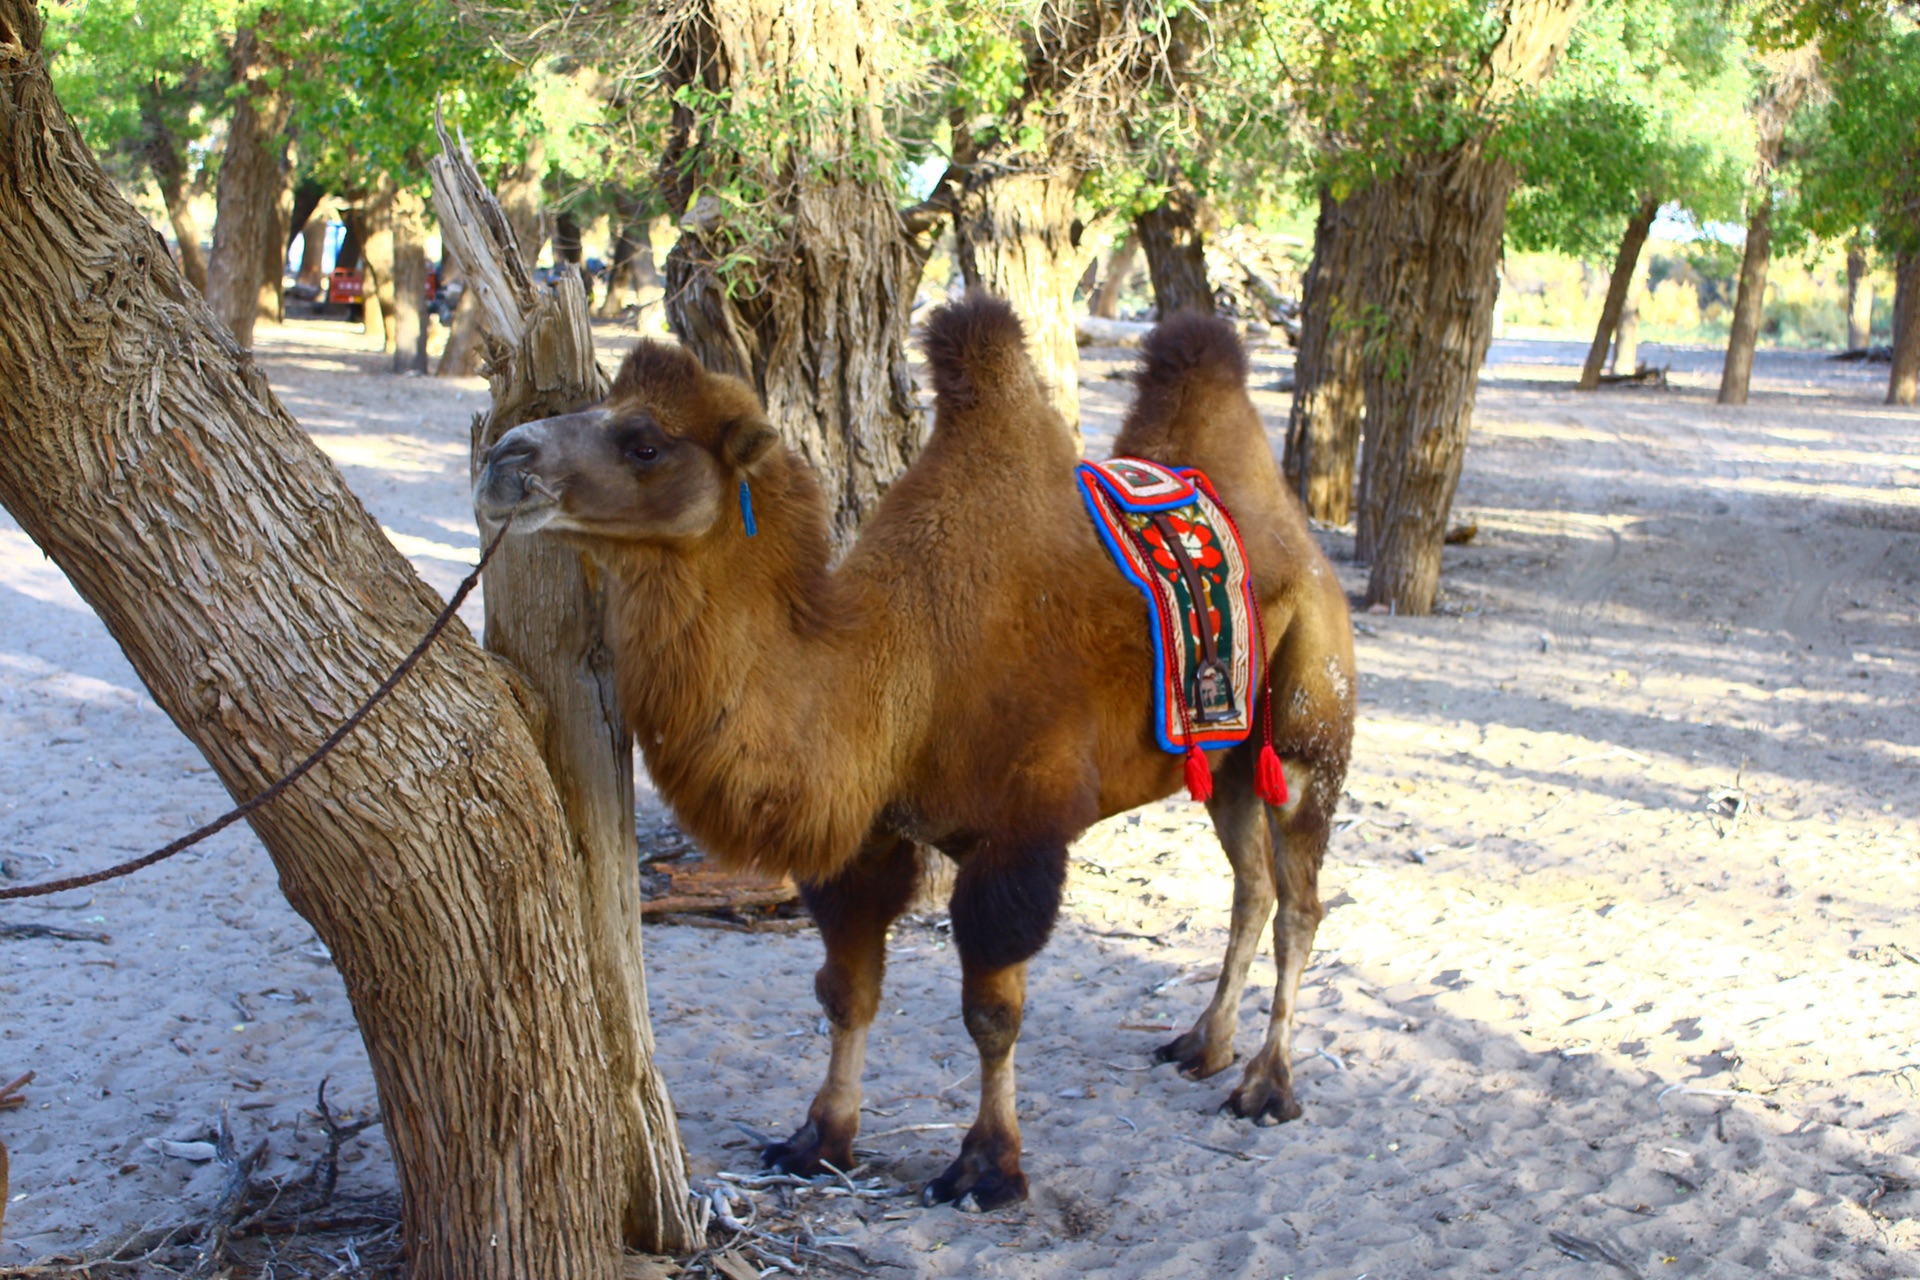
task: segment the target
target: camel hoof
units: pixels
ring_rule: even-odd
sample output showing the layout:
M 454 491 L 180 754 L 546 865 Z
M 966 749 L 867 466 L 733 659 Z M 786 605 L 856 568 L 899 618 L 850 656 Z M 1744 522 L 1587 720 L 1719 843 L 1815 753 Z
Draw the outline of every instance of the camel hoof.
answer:
M 1010 1173 L 994 1168 L 971 1170 L 964 1155 L 954 1161 L 944 1173 L 927 1184 L 921 1195 L 922 1204 L 927 1207 L 958 1202 L 958 1207 L 965 1209 L 970 1205 L 978 1212 L 989 1212 L 1026 1199 L 1029 1194 L 1028 1180 L 1023 1172 L 1017 1169 Z
M 814 1122 L 810 1119 L 784 1141 L 771 1144 L 761 1152 L 762 1167 L 782 1173 L 808 1177 L 827 1171 L 825 1165 L 829 1163 L 842 1170 L 852 1168 L 851 1143 L 832 1144 L 822 1135 Z M 845 1149 L 835 1151 L 835 1145 Z
M 1300 1118 L 1304 1111 L 1289 1088 L 1275 1086 L 1266 1082 L 1255 1084 L 1244 1084 L 1232 1094 L 1222 1106 L 1221 1111 L 1243 1119 L 1248 1119 L 1260 1126 L 1271 1126 Z
M 1214 1054 L 1207 1039 L 1199 1031 L 1189 1031 L 1176 1039 L 1157 1048 L 1152 1055 L 1156 1063 L 1176 1062 L 1181 1074 L 1192 1081 L 1204 1080 L 1234 1064 L 1239 1058 L 1229 1050 L 1226 1054 Z

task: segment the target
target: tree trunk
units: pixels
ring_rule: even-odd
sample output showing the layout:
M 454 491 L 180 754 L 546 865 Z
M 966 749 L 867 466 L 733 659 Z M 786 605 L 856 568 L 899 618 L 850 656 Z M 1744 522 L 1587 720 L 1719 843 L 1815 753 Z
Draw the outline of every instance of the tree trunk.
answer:
M 426 255 L 427 213 L 424 199 L 415 191 L 404 188 L 395 194 L 391 221 L 394 258 L 394 322 L 393 373 L 425 373 L 427 368 L 425 298 L 428 270 Z
M 1757 140 L 1758 169 L 1750 205 L 1751 211 L 1718 400 L 1723 405 L 1744 405 L 1747 401 L 1756 344 L 1764 306 L 1766 281 L 1770 262 L 1773 203 L 1772 172 L 1779 159 L 1788 122 L 1812 85 L 1818 64 L 1818 50 L 1810 46 L 1773 55 L 1768 83 L 1753 109 Z
M 150 90 L 141 93 L 143 152 L 167 210 L 175 235 L 179 263 L 184 276 L 203 296 L 207 288 L 207 260 L 200 241 L 200 231 L 191 209 L 186 171 L 177 138 L 166 123 L 156 96 Z
M 1089 304 L 1089 314 L 1095 318 L 1115 319 L 1120 296 L 1139 256 L 1139 238 L 1129 233 L 1114 247 L 1108 258 L 1105 276 L 1101 279 Z
M 1360 440 L 1364 401 L 1361 361 L 1363 342 L 1359 269 L 1364 262 L 1358 222 L 1363 197 L 1337 201 L 1323 189 L 1316 226 L 1313 258 L 1305 279 L 1300 317 L 1301 335 L 1295 363 L 1294 388 L 1283 466 L 1289 485 L 1301 499 L 1310 517 L 1330 524 L 1343 525 L 1352 517 L 1355 462 Z
M 298 284 L 316 286 L 322 283 L 325 275 L 325 251 L 328 220 L 324 214 L 309 218 L 301 232 L 302 249 L 301 264 L 296 278 Z
M 655 1067 L 641 950 L 639 856 L 634 827 L 633 744 L 617 702 L 611 653 L 604 640 L 605 592 L 577 552 L 552 539 L 524 538 L 504 544 L 485 576 L 486 645 L 524 676 L 545 707 L 540 745 L 574 833 L 577 880 L 586 909 L 587 959 L 607 1045 L 614 1102 L 607 1121 L 615 1134 L 626 1236 L 646 1248 L 682 1251 L 697 1242 L 674 1110 Z M 463 148 L 457 153 L 442 134 L 443 154 L 432 161 L 435 206 L 444 234 L 465 269 L 475 310 L 502 355 L 491 370 L 492 411 L 474 422 L 473 468 L 503 434 L 525 421 L 570 412 L 605 398 L 607 383 L 594 360 L 586 297 L 576 272 L 565 275 L 552 293 L 536 289 L 514 246 L 495 233 L 502 215 Z
M 1874 297 L 1874 289 L 1865 252 L 1858 243 L 1849 243 L 1846 256 L 1846 284 L 1847 348 L 1851 351 L 1865 350 L 1871 343 L 1871 322 Z
M 1160 203 L 1140 214 L 1134 221 L 1138 240 L 1145 252 L 1156 301 L 1156 317 L 1163 320 L 1184 309 L 1212 315 L 1215 301 L 1207 277 L 1202 228 L 1200 224 L 1201 201 L 1196 193 L 1184 183 L 1175 183 Z
M 1367 599 L 1410 615 L 1430 613 L 1437 595 L 1444 535 L 1462 466 L 1480 369 L 1491 339 L 1507 200 L 1515 180 L 1511 167 L 1471 136 L 1444 153 L 1411 155 L 1394 176 L 1368 190 L 1361 221 L 1366 329 L 1363 352 L 1365 420 L 1356 549 L 1371 565 Z M 1487 63 L 1490 79 L 1473 107 L 1487 113 L 1543 82 L 1552 70 L 1580 11 L 1580 0 L 1510 0 L 1504 7 L 1505 28 Z
M 503 176 L 498 185 L 498 200 L 511 228 L 522 260 L 529 271 L 536 265 L 545 242 L 545 224 L 543 183 L 547 165 L 544 139 L 537 137 L 530 142 L 527 160 Z
M 1366 332 L 1363 365 L 1365 432 L 1356 552 L 1371 564 L 1367 600 L 1407 614 L 1429 614 L 1437 593 L 1445 528 L 1463 462 L 1479 373 L 1490 341 L 1506 203 L 1514 179 L 1509 165 L 1469 142 L 1442 158 L 1427 158 L 1371 189 L 1365 198 L 1361 230 L 1366 313 L 1378 321 Z
M 1748 227 L 1718 399 L 1722 405 L 1743 405 L 1747 403 L 1755 350 L 1764 303 L 1771 248 L 1771 222 L 1773 199 L 1770 185 L 1763 185 L 1757 195 Z
M 1910 250 L 1900 254 L 1897 260 L 1893 351 L 1886 402 L 1891 405 L 1914 405 L 1920 389 L 1920 253 Z
M 434 372 L 436 377 L 471 377 L 479 371 L 484 342 L 478 305 L 471 279 L 463 279 L 464 287 L 450 319 L 449 338 Z M 465 277 L 465 267 L 458 263 L 456 255 L 449 249 L 445 256 L 451 267 L 450 276 Z
M 280 195 L 285 183 L 279 139 L 291 109 L 286 93 L 265 79 L 273 60 L 254 27 L 238 32 L 229 59 L 233 83 L 243 87 L 235 99 L 217 185 L 217 213 L 206 290 L 208 304 L 241 346 L 251 348 L 255 324 L 260 312 L 267 256 L 263 248 L 279 238 Z M 262 15 L 263 26 L 271 15 Z
M 1639 210 L 1629 221 L 1617 255 L 1600 319 L 1577 386 L 1577 390 L 1590 391 L 1597 388 L 1613 340 L 1633 285 L 1641 253 L 1659 207 L 1659 200 L 1650 196 L 1645 198 Z
M 914 402 L 907 345 L 910 311 L 927 248 L 908 233 L 884 180 L 860 178 L 854 165 L 802 166 L 802 182 L 771 184 L 783 193 L 781 242 L 729 283 L 717 270 L 728 229 L 715 200 L 694 201 L 689 175 L 708 144 L 690 110 L 678 105 L 659 181 L 683 234 L 667 258 L 666 312 L 673 331 L 708 368 L 745 377 L 762 395 L 771 421 L 818 472 L 830 498 L 835 538 L 842 547 L 920 447 L 924 426 Z M 858 104 L 879 100 L 885 86 L 873 52 L 892 37 L 880 28 L 890 10 L 865 0 L 839 6 L 791 10 L 779 0 L 745 0 L 693 11 L 673 32 L 663 59 L 670 87 L 698 83 L 711 92 L 732 92 L 735 112 L 763 107 L 762 96 L 828 73 L 852 77 L 843 107 L 815 112 L 790 141 L 796 152 L 839 156 L 882 143 L 884 127 L 876 112 Z
M 583 261 L 582 231 L 577 220 L 570 211 L 561 211 L 554 216 L 552 234 L 553 257 L 556 265 L 581 265 Z
M 634 201 L 616 211 L 617 228 L 605 296 L 597 313 L 600 318 L 611 319 L 623 314 L 627 307 L 638 305 L 642 288 L 658 284 L 650 231 L 651 219 L 646 216 L 644 205 Z
M 257 368 L 183 279 L 146 224 L 92 160 L 54 99 L 39 54 L 39 15 L 30 0 L 0 0 L 0 386 L 0 499 L 99 614 L 154 697 L 237 797 L 257 793 L 327 733 L 412 648 L 439 603 L 346 488 L 338 471 L 276 402 Z M 402 1191 L 403 1238 L 415 1280 L 498 1280 L 529 1275 L 611 1280 L 620 1273 L 625 1161 L 616 1042 L 596 1001 L 591 938 L 604 903 L 587 900 L 564 807 L 514 698 L 492 664 L 457 623 L 379 710 L 304 781 L 251 819 L 291 904 L 311 923 L 339 965 L 371 1062 Z
M 294 229 L 293 221 L 295 197 L 291 184 L 291 162 L 285 138 L 279 141 L 274 165 L 271 224 L 259 248 L 262 256 L 259 288 L 256 297 L 256 322 L 275 326 L 284 322 L 284 285 L 287 261 Z
M 397 350 L 397 322 L 394 280 L 395 254 L 394 210 L 397 187 L 391 174 L 382 173 L 363 202 L 361 210 L 361 242 L 364 265 L 363 306 L 363 329 L 367 334 L 381 336 L 384 350 L 390 354 Z
M 1085 251 L 1075 235 L 1075 200 L 1080 182 L 1079 170 L 1064 166 L 1025 172 L 1001 173 L 987 157 L 973 160 L 976 171 L 996 172 L 996 177 L 968 186 L 960 195 L 955 221 L 957 258 L 968 288 L 982 288 L 1009 302 L 1025 327 L 1029 352 L 1054 404 L 1071 427 L 1078 431 L 1077 343 L 1072 304 L 1073 290 L 1085 262 Z

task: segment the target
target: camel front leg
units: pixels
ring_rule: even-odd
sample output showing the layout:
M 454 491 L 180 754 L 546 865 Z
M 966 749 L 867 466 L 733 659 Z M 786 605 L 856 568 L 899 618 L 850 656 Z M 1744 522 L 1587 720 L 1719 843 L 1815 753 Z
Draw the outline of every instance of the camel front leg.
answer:
M 815 992 L 831 1028 L 831 1054 L 827 1077 L 810 1106 L 806 1122 L 785 1141 L 772 1144 L 763 1153 L 764 1166 L 808 1177 L 830 1166 L 843 1172 L 853 1166 L 852 1144 L 858 1131 L 868 1031 L 879 1005 L 884 974 L 886 932 L 911 899 L 917 874 L 916 850 L 910 841 L 890 836 L 869 846 L 843 875 L 822 884 L 801 886 L 803 898 L 821 930 L 827 958 L 816 974 Z
M 963 955 L 963 1016 L 980 1058 L 980 1105 L 976 1120 L 964 1139 L 959 1156 L 923 1190 L 923 1204 L 932 1205 L 971 1198 L 981 1210 L 991 1210 L 1028 1197 L 1028 1181 L 1021 1167 L 1022 1148 L 1016 1113 L 1015 1049 L 1023 1018 L 1026 966 L 1024 962 L 997 969 L 982 969 L 966 963 Z
M 1057 918 L 1066 874 L 1065 843 L 1012 843 L 984 846 L 962 859 L 951 901 L 952 932 L 962 961 L 964 1022 L 980 1056 L 980 1109 L 956 1160 L 924 1189 L 922 1201 L 928 1205 L 970 1199 L 985 1211 L 1027 1198 L 1029 1185 L 1020 1163 L 1022 1149 L 1017 1120 L 1014 1057 L 1024 1011 L 1026 962 L 1043 947 Z

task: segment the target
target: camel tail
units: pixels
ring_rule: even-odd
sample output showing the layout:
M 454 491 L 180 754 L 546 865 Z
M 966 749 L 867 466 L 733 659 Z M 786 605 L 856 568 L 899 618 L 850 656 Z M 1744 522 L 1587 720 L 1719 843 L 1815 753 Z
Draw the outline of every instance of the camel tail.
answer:
M 1035 375 L 1027 354 L 1024 329 L 1010 305 L 1001 299 L 974 289 L 963 300 L 938 307 L 926 322 L 924 346 L 936 395 L 942 403 L 962 410 L 987 399 L 1012 394 L 1025 398 L 1036 393 Z

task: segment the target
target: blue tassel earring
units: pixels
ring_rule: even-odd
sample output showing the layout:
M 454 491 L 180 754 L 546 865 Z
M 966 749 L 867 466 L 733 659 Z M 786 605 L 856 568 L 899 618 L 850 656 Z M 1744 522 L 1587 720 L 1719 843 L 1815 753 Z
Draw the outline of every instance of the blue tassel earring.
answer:
M 739 503 L 747 537 L 752 538 L 758 533 L 753 511 L 749 483 L 744 479 L 740 482 L 739 491 Z

